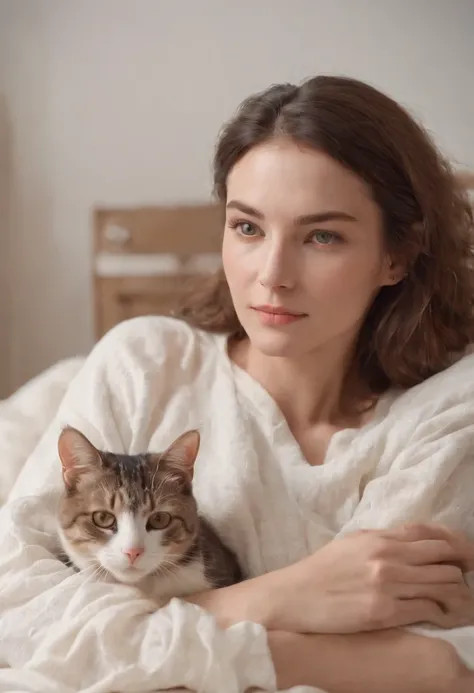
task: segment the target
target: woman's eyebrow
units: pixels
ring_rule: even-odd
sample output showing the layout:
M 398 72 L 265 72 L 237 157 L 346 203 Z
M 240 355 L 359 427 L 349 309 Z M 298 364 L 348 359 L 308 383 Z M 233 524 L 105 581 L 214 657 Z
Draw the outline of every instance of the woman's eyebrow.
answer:
M 227 203 L 226 208 L 229 209 L 235 209 L 251 216 L 255 217 L 259 219 L 264 219 L 264 215 L 260 212 L 254 208 L 244 203 L 237 200 L 232 200 Z
M 318 223 L 329 221 L 343 221 L 356 222 L 357 218 L 352 215 L 342 211 L 332 210 L 331 210 L 318 213 L 303 215 L 296 218 L 295 225 L 303 226 Z M 231 200 L 226 204 L 227 209 L 235 209 L 250 216 L 263 220 L 264 218 L 264 214 L 256 209 L 244 203 L 237 200 Z
M 336 220 L 337 221 L 342 221 L 357 222 L 357 218 L 343 211 L 331 210 L 313 214 L 303 215 L 295 220 L 296 225 L 306 225 Z

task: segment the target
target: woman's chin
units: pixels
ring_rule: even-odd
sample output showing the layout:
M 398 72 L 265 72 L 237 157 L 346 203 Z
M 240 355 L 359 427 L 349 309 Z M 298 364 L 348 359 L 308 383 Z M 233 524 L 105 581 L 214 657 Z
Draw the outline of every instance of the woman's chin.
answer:
M 252 348 L 256 349 L 266 356 L 288 358 L 295 357 L 301 355 L 301 340 L 297 340 L 296 336 L 275 331 L 269 333 L 260 329 L 259 331 L 253 331 L 249 336 L 252 344 Z

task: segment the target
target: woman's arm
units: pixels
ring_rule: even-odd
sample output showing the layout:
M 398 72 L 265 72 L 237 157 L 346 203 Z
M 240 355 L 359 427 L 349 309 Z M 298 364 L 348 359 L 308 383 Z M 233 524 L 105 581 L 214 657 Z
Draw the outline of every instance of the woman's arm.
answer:
M 474 672 L 470 672 L 463 666 L 452 647 L 445 642 L 408 633 L 394 629 L 385 631 L 344 635 L 303 635 L 277 631 L 269 633 L 268 637 L 279 689 L 300 685 L 314 686 L 333 693 L 434 693 L 471 693 L 474 689 Z
M 470 597 L 459 567 L 437 564 L 442 560 L 463 562 L 467 554 L 466 543 L 439 528 L 413 526 L 393 533 L 364 532 L 332 542 L 309 558 L 286 568 L 222 589 L 196 595 L 188 599 L 212 613 L 222 628 L 247 619 L 267 627 L 270 649 L 281 689 L 297 685 L 312 685 L 336 693 L 377 693 L 381 692 L 428 693 L 467 693 L 474 684 L 474 673 L 469 673 L 450 644 L 439 639 L 423 637 L 396 628 L 426 620 L 442 626 L 460 625 L 463 618 L 473 619 L 472 602 L 459 609 L 459 595 Z M 432 596 L 416 600 L 413 589 Z M 435 602 L 446 598 L 444 610 Z M 450 604 L 454 594 L 456 609 Z M 440 532 L 447 540 L 439 540 Z M 402 599 L 396 598 L 401 589 Z
M 355 633 L 401 627 L 426 622 L 444 629 L 474 624 L 474 596 L 465 582 L 462 567 L 472 560 L 471 543 L 441 528 L 413 524 L 396 530 L 359 532 L 330 542 L 314 554 L 292 565 L 225 588 L 193 595 L 188 599 L 212 613 L 222 628 L 246 620 L 259 623 L 267 629 L 300 633 L 323 633 L 334 634 Z
M 452 646 L 438 639 L 419 636 L 396 628 L 362 633 L 334 634 L 303 634 L 276 630 L 268 632 L 268 642 L 275 669 L 279 690 L 299 685 L 314 686 L 333 693 L 438 693 L 471 693 L 474 689 L 474 672 L 469 672 L 461 662 Z M 213 614 L 223 628 L 244 619 L 264 623 L 269 620 L 272 609 L 267 598 L 270 591 L 268 582 L 269 574 L 234 586 L 197 595 L 190 600 Z

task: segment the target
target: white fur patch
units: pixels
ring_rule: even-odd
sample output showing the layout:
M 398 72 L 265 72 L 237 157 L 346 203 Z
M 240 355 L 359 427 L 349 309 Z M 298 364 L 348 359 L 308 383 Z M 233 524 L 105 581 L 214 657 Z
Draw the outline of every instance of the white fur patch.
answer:
M 163 576 L 157 577 L 151 576 L 140 585 L 146 595 L 150 597 L 162 606 L 174 597 L 182 597 L 212 588 L 205 577 L 203 566 L 197 561 L 181 567 L 174 573 L 167 576 Z
M 164 604 L 172 598 L 202 591 L 211 587 L 205 577 L 203 566 L 197 561 L 175 568 L 171 573 L 158 576 L 152 574 L 166 561 L 167 555 L 166 548 L 162 546 L 161 539 L 163 532 L 159 530 L 146 531 L 146 518 L 139 514 L 125 512 L 117 515 L 117 532 L 111 535 L 106 544 L 98 547 L 96 553 L 86 556 L 70 545 L 61 529 L 58 527 L 58 535 L 64 549 L 78 568 L 82 570 L 104 568 L 116 581 L 137 586 L 148 597 L 160 604 Z M 144 548 L 143 553 L 131 565 L 126 550 Z M 99 579 L 105 578 L 98 573 Z
M 135 515 L 125 511 L 117 516 L 117 532 L 112 536 L 105 546 L 101 547 L 97 555 L 98 559 L 103 566 L 115 576 L 117 580 L 128 583 L 137 583 L 150 573 L 157 569 L 166 558 L 166 550 L 162 545 L 161 540 L 162 532 L 158 530 L 150 532 L 146 530 L 146 518 L 139 514 Z M 131 549 L 143 549 L 142 553 L 131 566 L 127 553 Z

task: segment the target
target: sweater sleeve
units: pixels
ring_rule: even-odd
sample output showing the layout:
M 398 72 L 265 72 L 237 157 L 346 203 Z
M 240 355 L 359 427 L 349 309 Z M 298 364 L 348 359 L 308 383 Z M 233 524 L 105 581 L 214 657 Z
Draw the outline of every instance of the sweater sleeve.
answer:
M 141 385 L 146 379 L 146 335 L 137 338 L 137 326 L 125 323 L 112 330 L 94 349 L 73 381 L 52 424 L 26 463 L 7 504 L 0 511 L 0 633 L 0 690 L 14 690 L 71 693 L 78 690 L 156 690 L 181 686 L 212 692 L 240 693 L 251 687 L 274 690 L 275 680 L 265 630 L 256 624 L 243 623 L 223 631 L 218 629 L 212 617 L 198 607 L 176 599 L 158 611 L 131 586 L 94 582 L 62 565 L 54 556 L 55 503 L 61 482 L 57 445 L 58 432 L 66 424 L 77 427 L 97 446 L 119 452 L 130 450 L 141 417 L 145 416 Z M 155 362 L 165 364 L 166 352 L 164 347 Z M 140 370 L 136 355 L 142 349 L 144 367 Z
M 366 487 L 354 516 L 343 529 L 341 535 L 364 528 L 380 528 L 400 526 L 406 523 L 436 523 L 461 532 L 474 541 L 474 399 L 469 381 L 466 377 L 463 382 L 458 381 L 456 389 L 440 391 L 431 398 L 424 398 L 421 407 L 407 407 L 392 432 L 392 441 L 387 459 L 382 460 L 378 472 Z M 422 626 L 408 629 L 426 636 L 441 638 L 451 643 L 467 666 L 474 670 L 474 626 L 445 630 Z M 474 573 L 470 573 L 466 578 L 474 597 Z M 417 420 L 410 430 L 403 422 L 410 420 Z

